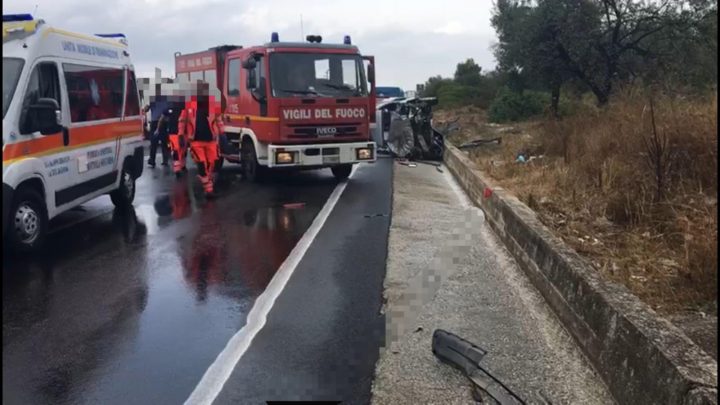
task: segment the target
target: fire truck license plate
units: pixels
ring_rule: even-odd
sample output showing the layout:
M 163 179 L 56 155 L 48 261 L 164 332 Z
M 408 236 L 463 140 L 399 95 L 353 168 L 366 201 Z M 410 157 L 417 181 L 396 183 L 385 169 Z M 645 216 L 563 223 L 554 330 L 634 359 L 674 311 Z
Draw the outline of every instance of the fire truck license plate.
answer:
M 339 156 L 323 156 L 323 163 L 339 163 Z

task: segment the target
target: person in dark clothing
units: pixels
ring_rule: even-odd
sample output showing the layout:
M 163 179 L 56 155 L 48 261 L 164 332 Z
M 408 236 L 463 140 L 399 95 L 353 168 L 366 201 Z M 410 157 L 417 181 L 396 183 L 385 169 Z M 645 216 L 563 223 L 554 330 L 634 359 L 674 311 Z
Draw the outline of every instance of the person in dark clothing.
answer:
M 148 163 L 150 167 L 154 168 L 156 159 L 157 147 L 160 146 L 162 155 L 162 165 L 167 166 L 168 164 L 170 153 L 168 145 L 168 133 L 163 130 L 159 130 L 158 125 L 163 111 L 167 108 L 168 104 L 167 96 L 161 95 L 159 89 L 159 83 L 156 87 L 156 97 L 151 97 L 150 106 L 151 115 L 150 126 L 150 147 Z
M 189 144 L 185 135 L 179 136 L 179 121 L 180 115 L 185 106 L 184 98 L 181 96 L 170 96 L 168 106 L 162 113 L 158 126 L 161 132 L 168 134 L 168 143 L 170 148 L 173 161 L 173 170 L 178 178 L 186 169 L 185 163 L 186 159 L 186 154 Z

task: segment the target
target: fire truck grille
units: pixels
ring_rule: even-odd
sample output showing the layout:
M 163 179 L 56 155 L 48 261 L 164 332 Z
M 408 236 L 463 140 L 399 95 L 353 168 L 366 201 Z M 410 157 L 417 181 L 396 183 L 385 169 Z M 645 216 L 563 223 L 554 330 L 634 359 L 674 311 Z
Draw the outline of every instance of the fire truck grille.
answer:
M 337 138 L 358 136 L 361 135 L 360 130 L 360 123 L 345 123 L 341 124 L 330 124 L 317 126 L 295 125 L 291 125 L 292 132 L 287 136 L 292 139 L 316 139 Z

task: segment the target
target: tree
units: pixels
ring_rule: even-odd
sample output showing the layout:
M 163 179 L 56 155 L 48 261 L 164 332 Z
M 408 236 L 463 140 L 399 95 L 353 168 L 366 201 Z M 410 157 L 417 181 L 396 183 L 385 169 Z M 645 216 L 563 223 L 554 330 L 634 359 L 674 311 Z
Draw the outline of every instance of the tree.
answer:
M 682 53 L 671 44 L 710 42 L 710 55 L 717 56 L 717 40 L 711 36 L 716 32 L 716 4 L 707 0 L 669 0 L 649 1 L 627 0 L 539 0 L 532 2 L 525 0 L 498 0 L 492 22 L 500 40 L 496 49 L 496 56 L 504 69 L 519 69 L 524 74 L 543 80 L 552 91 L 554 105 L 559 94 L 559 86 L 570 78 L 578 79 L 593 92 L 600 106 L 606 104 L 617 81 L 629 81 L 638 78 L 652 79 L 673 66 L 678 67 L 678 58 Z M 692 54 L 700 61 L 706 52 L 699 51 Z M 717 66 L 703 70 L 714 69 L 716 78 Z M 706 59 L 703 64 L 711 66 Z
M 447 78 L 443 78 L 439 75 L 433 77 L 430 77 L 425 84 L 421 96 L 426 97 L 438 97 L 439 92 L 442 87 L 452 83 L 452 79 Z
M 482 69 L 471 57 L 464 62 L 458 63 L 454 76 L 454 80 L 457 84 L 465 86 L 480 86 L 482 81 L 481 72 Z
M 501 71 L 505 72 L 509 80 L 509 87 L 521 92 L 526 87 L 525 83 L 541 83 L 540 88 L 551 91 L 551 110 L 554 115 L 558 115 L 561 87 L 571 76 L 558 57 L 555 45 L 557 41 L 556 33 L 551 25 L 546 23 L 551 19 L 547 14 L 553 10 L 548 8 L 532 7 L 529 1 L 519 0 L 498 0 L 491 22 L 498 34 L 499 42 L 495 49 L 495 53 Z

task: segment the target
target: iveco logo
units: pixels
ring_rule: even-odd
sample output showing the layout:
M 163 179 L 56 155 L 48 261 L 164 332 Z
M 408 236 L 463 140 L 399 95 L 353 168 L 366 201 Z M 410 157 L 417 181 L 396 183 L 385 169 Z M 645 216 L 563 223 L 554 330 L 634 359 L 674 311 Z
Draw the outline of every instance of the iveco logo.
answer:
M 317 128 L 316 129 L 316 134 L 320 136 L 326 136 L 333 135 L 337 133 L 337 128 L 333 127 L 319 127 Z

